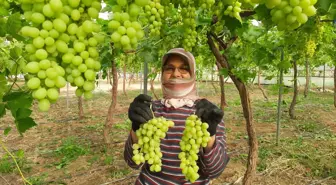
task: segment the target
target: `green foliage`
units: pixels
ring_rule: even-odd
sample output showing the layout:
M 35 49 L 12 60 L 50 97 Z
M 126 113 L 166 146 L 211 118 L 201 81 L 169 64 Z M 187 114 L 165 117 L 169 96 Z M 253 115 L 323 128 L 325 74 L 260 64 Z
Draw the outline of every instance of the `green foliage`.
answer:
M 65 166 L 70 163 L 70 162 L 75 160 L 80 156 L 87 154 L 89 152 L 89 148 L 86 146 L 79 144 L 78 139 L 78 138 L 73 137 L 69 137 L 63 140 L 61 146 L 57 148 L 54 152 L 56 156 L 62 157 L 61 161 L 58 163 L 57 164 L 56 168 L 59 169 L 63 168 Z
M 17 168 L 15 163 L 11 157 L 7 154 L 4 154 L 0 159 L 0 173 L 10 173 L 14 172 Z M 20 149 L 14 153 L 13 151 L 13 154 L 21 170 L 28 171 L 30 170 L 30 167 L 28 166 L 28 162 L 25 155 L 24 151 Z
M 126 169 L 121 169 L 117 171 L 113 171 L 111 174 L 112 178 L 118 179 L 123 177 L 131 172 L 129 169 L 130 168 L 124 168 Z
M 98 123 L 94 125 L 86 125 L 85 128 L 86 129 L 90 131 L 96 131 L 101 132 L 102 131 L 104 127 L 104 123 Z
M 32 176 L 27 179 L 32 185 L 43 185 L 47 183 L 45 182 L 47 177 L 48 177 L 48 174 L 47 173 L 43 173 L 43 174 L 36 176 Z
M 104 164 L 107 165 L 112 165 L 115 160 L 114 156 L 112 155 L 105 155 L 104 158 Z
M 320 9 L 319 9 L 322 15 L 328 14 L 326 13 L 329 12 L 329 10 L 330 10 L 333 3 L 333 1 L 331 0 L 320 0 L 316 3 L 318 3 Z
M 5 115 L 6 111 L 5 109 L 11 111 L 11 115 L 14 117 L 15 121 L 16 127 L 20 134 L 22 134 L 30 128 L 31 128 L 37 125 L 36 124 L 34 120 L 30 117 L 32 110 L 31 112 L 30 108 L 32 105 L 32 99 L 31 94 L 28 93 L 24 91 L 19 91 L 15 92 L 11 92 L 5 95 L 0 103 L 0 118 Z
M 20 15 L 19 11 L 8 16 L 8 18 L 5 18 L 0 16 L 0 37 L 5 37 L 9 35 L 14 38 L 21 41 L 23 40 L 23 37 L 18 34 L 22 26 L 21 19 L 21 13 Z
M 113 127 L 117 129 L 128 130 L 132 129 L 131 128 L 131 121 L 128 119 L 127 119 L 123 122 L 114 124 Z

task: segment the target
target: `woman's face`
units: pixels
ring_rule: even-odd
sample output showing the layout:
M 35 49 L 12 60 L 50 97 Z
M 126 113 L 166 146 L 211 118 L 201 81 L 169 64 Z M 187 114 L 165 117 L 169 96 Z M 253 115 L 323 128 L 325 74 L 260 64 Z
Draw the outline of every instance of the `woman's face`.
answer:
M 191 78 L 190 69 L 190 68 L 186 62 L 180 57 L 175 55 L 169 57 L 166 63 L 163 67 L 163 71 L 162 78 L 163 76 L 163 81 L 166 81 L 172 79 L 178 78 L 182 79 L 186 79 Z

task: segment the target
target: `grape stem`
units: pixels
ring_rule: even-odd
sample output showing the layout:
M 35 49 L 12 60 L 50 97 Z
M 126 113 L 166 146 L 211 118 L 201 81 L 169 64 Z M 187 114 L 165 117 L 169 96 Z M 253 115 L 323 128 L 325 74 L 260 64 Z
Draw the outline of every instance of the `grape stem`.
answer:
M 155 117 L 154 113 L 152 109 L 152 104 L 150 104 L 150 108 L 153 118 Z
M 24 184 L 29 183 L 27 184 L 32 185 L 24 176 L 16 160 L 14 155 L 10 152 L 4 144 L 2 140 L 3 139 L 0 139 L 0 143 L 2 148 L 9 154 L 15 163 L 18 170 L 21 176 L 24 181 Z

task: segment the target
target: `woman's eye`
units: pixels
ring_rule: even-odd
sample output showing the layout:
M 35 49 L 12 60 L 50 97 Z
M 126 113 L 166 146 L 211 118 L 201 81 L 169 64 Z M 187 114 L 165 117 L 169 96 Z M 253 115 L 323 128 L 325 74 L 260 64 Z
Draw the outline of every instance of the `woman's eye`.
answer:
M 190 70 L 189 69 L 188 67 L 182 67 L 181 70 L 186 71 Z

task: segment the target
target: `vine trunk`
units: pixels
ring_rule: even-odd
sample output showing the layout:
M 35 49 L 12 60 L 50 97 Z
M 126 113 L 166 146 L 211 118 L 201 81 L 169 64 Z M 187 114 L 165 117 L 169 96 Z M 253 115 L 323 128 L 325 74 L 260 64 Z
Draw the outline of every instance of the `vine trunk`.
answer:
M 294 75 L 293 79 L 294 77 L 294 92 L 292 101 L 290 106 L 289 113 L 291 119 L 294 119 L 295 117 L 295 108 L 298 92 L 297 75 L 298 71 L 297 73 L 297 63 L 294 59 L 293 63 Z
M 111 103 L 108 110 L 108 114 L 106 120 L 104 129 L 103 133 L 105 142 L 106 144 L 110 144 L 111 141 L 109 135 L 111 129 L 113 124 L 114 110 L 116 106 L 117 102 L 117 95 L 118 81 L 118 77 L 116 63 L 113 59 L 112 62 L 112 76 L 113 80 L 112 91 L 112 98 Z
M 221 64 L 221 67 L 228 69 L 230 78 L 231 78 L 239 92 L 240 97 L 243 110 L 244 117 L 246 121 L 246 127 L 248 135 L 249 140 L 248 142 L 249 146 L 249 150 L 247 162 L 247 168 L 243 180 L 243 185 L 251 185 L 256 172 L 257 161 L 258 155 L 258 144 L 256 136 L 255 129 L 253 123 L 252 112 L 248 89 L 244 83 L 238 78 L 229 71 L 231 71 L 230 66 L 226 58 L 225 54 L 221 55 L 219 50 L 216 46 L 211 36 L 211 34 L 207 34 L 208 44 L 212 52 L 215 56 L 217 61 Z M 217 37 L 215 39 L 219 40 Z

